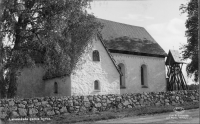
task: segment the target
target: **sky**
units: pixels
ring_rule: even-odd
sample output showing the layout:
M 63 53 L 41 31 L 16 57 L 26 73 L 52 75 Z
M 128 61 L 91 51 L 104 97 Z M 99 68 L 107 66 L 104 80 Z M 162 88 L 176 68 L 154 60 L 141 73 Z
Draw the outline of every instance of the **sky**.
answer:
M 187 0 L 94 0 L 91 4 L 91 8 L 88 13 L 93 13 L 96 17 L 104 19 L 136 26 L 144 27 L 157 42 L 164 50 L 167 54 L 169 50 L 169 49 L 173 49 L 177 50 L 181 53 L 180 47 L 185 44 L 187 43 L 187 37 L 185 37 L 185 33 L 186 29 L 185 27 L 185 23 L 187 19 L 187 15 L 185 14 L 181 14 L 180 8 L 181 4 L 185 4 L 189 1 Z M 183 68 L 183 73 L 188 83 L 189 84 L 193 83 L 191 79 L 187 78 L 185 69 L 186 65 Z

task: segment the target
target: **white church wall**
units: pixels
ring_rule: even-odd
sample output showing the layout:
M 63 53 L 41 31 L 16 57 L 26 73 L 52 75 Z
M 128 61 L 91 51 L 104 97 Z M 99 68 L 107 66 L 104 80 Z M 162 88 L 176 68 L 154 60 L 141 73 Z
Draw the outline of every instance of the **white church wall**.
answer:
M 150 92 L 154 91 L 155 92 L 166 91 L 166 87 L 165 68 L 165 60 L 164 58 L 152 57 L 143 56 L 131 55 L 115 53 L 112 53 L 113 56 L 116 61 L 117 64 L 123 63 L 125 67 L 125 87 L 127 88 L 122 88 L 120 91 L 121 94 L 126 93 L 133 93 Z M 141 67 L 142 65 L 146 65 L 147 73 L 147 82 L 148 88 L 142 88 L 141 81 Z
M 71 94 L 71 86 L 70 77 L 68 76 L 58 78 L 54 78 L 46 80 L 43 80 L 43 77 L 45 73 L 45 70 L 41 67 L 43 66 L 37 66 L 33 68 L 25 68 L 19 71 L 22 73 L 18 76 L 17 81 L 17 91 L 16 95 L 17 97 L 26 98 L 36 97 L 51 96 L 70 96 Z M 58 93 L 54 93 L 54 83 L 57 82 L 58 86 Z
M 55 78 L 47 80 L 44 81 L 45 85 L 45 91 L 44 96 L 71 96 L 71 80 L 70 76 L 63 76 L 65 77 Z M 57 92 L 55 92 L 56 88 L 55 87 L 55 83 L 57 83 Z
M 103 94 L 118 94 L 120 93 L 119 74 L 108 54 L 103 46 L 101 42 L 98 38 L 93 38 L 91 42 L 92 43 L 89 43 L 87 48 L 84 53 L 81 57 L 78 63 L 77 67 L 71 75 L 71 91 L 72 95 L 76 95 Z M 93 50 L 98 50 L 100 55 L 100 61 L 93 61 L 92 56 L 92 54 Z M 94 80 L 98 80 L 100 84 L 100 89 L 98 90 L 94 90 Z

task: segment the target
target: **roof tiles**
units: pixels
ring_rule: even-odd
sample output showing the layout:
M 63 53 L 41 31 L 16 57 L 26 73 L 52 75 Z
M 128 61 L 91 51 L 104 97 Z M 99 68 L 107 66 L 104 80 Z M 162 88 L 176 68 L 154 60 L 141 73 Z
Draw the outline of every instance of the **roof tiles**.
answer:
M 106 46 L 108 49 L 134 52 L 143 53 L 153 54 L 157 55 L 161 55 L 166 56 L 166 54 L 165 52 L 159 45 L 143 27 L 134 26 L 120 23 L 106 20 L 102 19 L 98 19 L 99 22 L 103 24 L 104 27 L 103 28 L 101 32 L 102 37 Z

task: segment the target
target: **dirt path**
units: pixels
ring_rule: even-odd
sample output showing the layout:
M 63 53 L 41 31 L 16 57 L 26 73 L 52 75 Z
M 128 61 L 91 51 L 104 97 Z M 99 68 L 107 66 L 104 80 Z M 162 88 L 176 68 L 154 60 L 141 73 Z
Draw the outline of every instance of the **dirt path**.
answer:
M 108 120 L 98 121 L 95 123 L 163 123 L 161 124 L 166 123 L 197 123 L 199 124 L 199 109 L 193 109 L 189 110 L 185 110 L 184 112 L 180 113 L 175 113 L 175 112 L 159 114 L 151 115 L 141 116 L 133 117 L 121 118 Z

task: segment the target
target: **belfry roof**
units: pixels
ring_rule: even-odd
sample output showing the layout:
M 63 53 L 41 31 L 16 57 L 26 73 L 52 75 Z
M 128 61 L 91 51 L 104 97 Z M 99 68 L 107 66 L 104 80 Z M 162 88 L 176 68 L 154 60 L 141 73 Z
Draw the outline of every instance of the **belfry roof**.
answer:
M 179 54 L 178 50 L 169 50 L 168 55 L 166 61 L 166 65 L 175 64 L 181 64 L 186 63 L 182 61 L 181 58 L 180 54 Z

